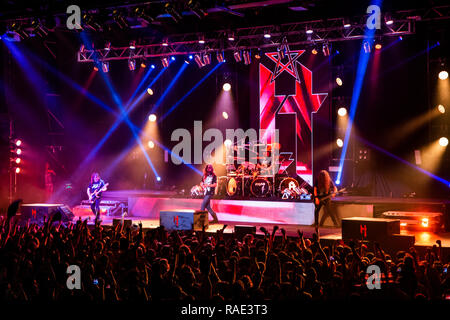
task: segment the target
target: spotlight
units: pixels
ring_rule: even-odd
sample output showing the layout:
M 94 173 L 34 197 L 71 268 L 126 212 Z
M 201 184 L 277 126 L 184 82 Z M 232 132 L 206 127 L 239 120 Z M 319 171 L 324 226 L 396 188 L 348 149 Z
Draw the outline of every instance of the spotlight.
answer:
M 382 44 L 380 43 L 376 43 L 375 45 L 375 49 L 380 50 L 382 48 Z
M 389 14 L 386 14 L 385 17 L 385 24 L 388 25 L 392 25 L 394 22 L 392 18 Z
M 266 39 L 270 39 L 271 38 L 271 34 L 270 34 L 269 30 L 265 30 L 264 33 L 264 38 Z
M 438 76 L 440 80 L 446 80 L 448 77 L 448 72 L 444 70 L 442 71 L 440 71 Z
M 21 162 L 21 158 L 16 158 L 15 161 L 16 164 L 20 164 Z
M 443 114 L 444 114 L 446 110 L 444 106 L 445 105 L 440 104 L 439 106 L 438 104 L 438 111 Z
M 205 42 L 204 35 L 203 35 L 199 36 L 199 38 L 198 43 L 201 44 L 205 44 Z
M 112 15 L 113 19 L 120 29 L 128 28 L 129 26 L 129 25 L 126 19 L 123 14 L 123 13 L 116 9 L 114 11 L 113 9 Z
M 109 69 L 109 62 L 107 61 L 103 61 L 102 64 L 102 70 L 104 73 L 108 73 Z
M 241 62 L 242 60 L 241 54 L 240 51 L 235 51 L 233 55 L 235 59 L 236 62 Z
M 318 52 L 316 48 L 313 48 L 311 52 L 312 54 L 317 55 Z
M 94 65 L 93 70 L 96 72 L 99 70 L 97 66 Z
M 111 48 L 111 42 L 106 42 L 105 45 L 104 50 L 109 51 Z
M 255 54 L 255 58 L 259 60 L 260 59 L 261 59 L 262 54 L 261 53 L 261 49 L 258 48 Z
M 224 56 L 223 52 L 218 51 L 216 54 L 217 61 L 220 63 L 224 62 Z
M 228 113 L 224 111 L 223 113 L 222 111 L 222 116 L 224 119 L 228 119 L 229 118 Z
M 330 54 L 330 48 L 328 44 L 329 43 L 324 43 L 322 47 L 322 51 L 325 57 L 329 56 Z
M 366 39 L 363 43 L 363 48 L 365 53 L 370 53 L 371 51 L 371 46 L 370 44 Z
M 200 54 L 195 54 L 194 59 L 196 62 L 199 68 L 201 68 L 205 65 L 204 64 L 203 60 Z
M 152 69 L 155 69 L 155 65 L 153 63 L 151 66 Z
M 156 178 L 159 183 L 161 181 L 161 177 L 159 176 Z
M 153 149 L 155 146 L 154 142 L 152 141 L 148 141 L 148 147 L 151 149 Z
M 346 28 L 346 29 L 351 27 L 351 23 L 350 23 L 349 19 L 345 18 L 347 19 L 344 19 L 343 23 L 343 27 Z
M 347 109 L 344 107 L 342 107 L 338 109 L 338 115 L 342 117 L 344 117 L 347 113 Z
M 337 77 L 336 80 L 336 82 L 338 86 L 342 86 L 343 84 L 343 82 L 341 78 L 339 77 Z
M 312 34 L 313 32 L 313 30 L 309 27 L 307 27 L 306 32 L 306 34 Z
M 172 61 L 175 61 L 176 59 L 173 55 L 171 58 Z
M 171 17 L 174 21 L 176 23 L 178 23 L 182 18 L 181 14 L 178 12 L 170 2 L 169 2 L 165 4 L 165 10 Z
M 16 168 L 15 171 L 16 174 L 18 174 L 22 171 L 21 170 L 20 168 Z
M 447 146 L 449 141 L 448 142 L 448 138 L 444 137 L 441 137 L 439 140 L 439 145 L 443 147 L 446 147 Z
M 190 61 L 191 60 L 193 59 L 193 55 L 189 55 L 188 57 Z
M 31 24 L 31 28 L 32 28 L 34 33 L 41 37 L 47 36 L 48 35 L 48 31 L 46 29 L 39 20 L 35 19 L 36 20 L 33 20 Z
M 422 218 L 421 221 L 422 228 L 423 227 L 427 228 L 429 225 L 429 219 L 427 218 Z
M 149 117 L 149 121 L 151 122 L 155 122 L 157 118 L 155 114 L 150 114 Z
M 168 39 L 166 38 L 164 38 L 162 42 L 162 46 L 168 46 L 169 44 Z
M 230 139 L 226 139 L 224 142 L 224 144 L 226 147 L 230 147 L 232 145 L 232 141 Z
M 231 41 L 235 41 L 235 36 L 233 32 L 229 32 L 231 33 L 228 33 L 228 40 Z
M 134 59 L 129 59 L 128 62 L 128 66 L 130 71 L 134 71 L 136 67 L 136 60 Z
M 231 84 L 229 83 L 225 83 L 223 86 L 223 90 L 226 91 L 230 91 L 231 89 Z
M 337 146 L 340 148 L 344 147 L 343 146 L 343 140 L 340 138 L 339 137 L 336 141 Z
M 134 14 L 148 25 L 155 20 L 154 19 L 154 18 L 146 12 L 144 8 L 140 7 L 136 7 L 134 10 Z
M 203 56 L 203 61 L 204 65 L 209 65 L 211 62 L 211 57 L 210 53 L 205 53 Z
M 163 67 L 166 68 L 169 66 L 169 61 L 167 57 L 163 57 L 161 60 Z
M 144 60 L 142 60 L 140 65 L 142 69 L 143 67 L 145 69 L 147 66 Z
M 18 147 L 22 145 L 22 141 L 19 139 L 15 141 L 15 145 Z
M 280 59 L 284 59 L 285 57 L 285 48 L 283 47 L 279 47 L 277 48 L 278 56 Z
M 200 19 L 207 16 L 207 12 L 204 11 L 201 7 L 201 5 L 199 1 L 197 0 L 190 0 L 187 5 L 191 12 L 195 15 Z
M 132 50 L 136 49 L 136 41 L 132 40 L 131 42 L 130 40 L 130 45 L 129 46 L 130 50 Z
M 247 65 L 251 64 L 251 56 L 249 51 L 248 50 L 244 50 L 243 53 L 244 64 Z
M 147 92 L 149 95 L 153 95 L 154 93 L 152 89 L 151 88 L 147 88 Z

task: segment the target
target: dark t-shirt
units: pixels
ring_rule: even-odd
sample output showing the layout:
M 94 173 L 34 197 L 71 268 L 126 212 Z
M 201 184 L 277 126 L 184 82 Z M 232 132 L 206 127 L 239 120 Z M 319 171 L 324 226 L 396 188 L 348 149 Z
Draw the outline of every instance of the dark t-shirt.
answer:
M 318 187 L 318 182 L 316 179 L 314 186 L 317 188 L 318 196 L 325 196 L 330 194 L 334 192 L 335 185 L 333 181 L 331 180 L 333 179 L 330 179 L 329 192 L 327 193 L 321 192 Z
M 217 183 L 217 177 L 214 173 L 214 175 L 209 175 L 205 176 L 202 178 L 202 182 L 205 184 L 213 184 Z M 215 188 L 211 187 L 208 187 L 206 193 L 204 194 L 209 195 L 214 195 L 215 193 Z
M 98 182 L 94 182 L 89 184 L 89 191 L 91 194 L 97 190 L 101 189 L 105 184 L 105 182 L 104 181 L 100 179 Z M 101 193 L 99 193 L 98 196 L 101 196 Z

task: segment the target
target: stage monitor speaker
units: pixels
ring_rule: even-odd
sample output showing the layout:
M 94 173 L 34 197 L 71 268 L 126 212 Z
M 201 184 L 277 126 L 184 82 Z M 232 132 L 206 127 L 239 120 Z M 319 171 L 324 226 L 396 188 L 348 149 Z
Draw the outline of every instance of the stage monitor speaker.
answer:
M 180 210 L 160 211 L 160 225 L 163 226 L 168 230 L 202 230 L 202 226 L 205 225 L 205 228 L 208 228 L 208 212 L 206 211 L 185 209 L 186 210 Z
M 130 219 L 123 219 L 123 220 L 120 218 L 114 218 L 113 221 L 113 228 L 116 228 L 116 226 L 122 224 L 122 220 L 123 222 L 123 227 L 124 229 L 129 228 L 131 228 L 132 224 L 132 220 Z
M 380 218 L 360 217 L 342 218 L 342 239 L 347 240 L 353 239 L 358 240 L 369 240 L 380 241 L 395 234 L 400 234 L 400 220 L 386 219 Z
M 47 204 L 36 203 L 32 204 L 22 204 L 19 210 L 19 214 L 20 216 L 19 220 L 26 221 L 29 219 L 31 223 L 42 223 L 45 215 L 48 218 L 59 212 L 61 213 L 61 221 L 65 222 L 72 221 L 74 216 L 71 210 L 67 205 L 61 204 Z
M 254 226 L 250 226 L 236 225 L 234 228 L 234 232 L 237 238 L 237 239 L 242 240 L 243 237 L 247 234 L 251 234 L 255 235 L 256 233 L 256 227 Z

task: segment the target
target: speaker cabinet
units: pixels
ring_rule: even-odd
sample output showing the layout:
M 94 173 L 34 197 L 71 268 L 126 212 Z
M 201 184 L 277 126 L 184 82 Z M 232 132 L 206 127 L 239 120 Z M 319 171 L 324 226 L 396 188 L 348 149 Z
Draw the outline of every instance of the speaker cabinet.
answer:
M 164 211 L 160 211 L 160 225 L 165 227 L 168 230 L 202 230 L 202 227 L 204 224 L 206 229 L 208 226 L 208 212 L 199 210 L 191 210 L 187 209 L 185 210 L 178 210 Z
M 355 239 L 356 240 L 371 240 L 380 241 L 395 234 L 400 234 L 400 220 L 385 219 L 381 218 L 357 217 L 351 217 L 342 219 L 342 238 L 345 240 Z

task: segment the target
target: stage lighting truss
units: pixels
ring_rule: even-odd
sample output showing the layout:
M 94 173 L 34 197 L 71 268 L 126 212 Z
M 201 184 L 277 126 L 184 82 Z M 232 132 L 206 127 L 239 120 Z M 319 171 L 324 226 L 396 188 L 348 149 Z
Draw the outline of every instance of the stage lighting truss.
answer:
M 199 34 L 195 33 L 170 35 L 170 46 L 166 40 L 161 43 L 159 39 L 150 37 L 145 39 L 148 44 L 139 45 L 133 50 L 136 58 L 161 58 L 165 56 L 213 53 L 220 51 L 244 52 L 242 50 L 278 48 L 282 44 L 281 39 L 286 38 L 289 45 L 320 45 L 327 44 L 331 47 L 331 42 L 361 39 L 366 39 L 366 17 L 361 17 L 358 23 L 354 23 L 349 27 L 344 27 L 344 18 L 292 23 L 276 26 L 262 26 L 237 29 L 232 31 L 226 30 L 210 31 L 204 39 L 208 46 L 205 50 L 204 43 L 199 43 Z M 109 51 L 101 48 L 78 52 L 78 62 L 93 62 L 95 57 L 103 61 L 110 60 L 127 60 L 129 53 L 129 47 L 111 47 Z M 377 31 L 379 37 L 409 35 L 415 33 L 415 19 L 404 13 L 403 16 L 398 14 L 394 24 L 390 25 L 383 24 L 381 29 Z M 264 35 L 269 28 L 271 32 L 271 41 L 266 41 Z M 311 34 L 306 34 L 307 27 L 315 31 Z

